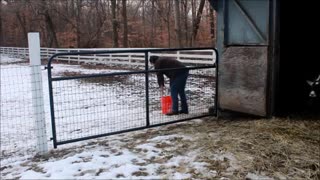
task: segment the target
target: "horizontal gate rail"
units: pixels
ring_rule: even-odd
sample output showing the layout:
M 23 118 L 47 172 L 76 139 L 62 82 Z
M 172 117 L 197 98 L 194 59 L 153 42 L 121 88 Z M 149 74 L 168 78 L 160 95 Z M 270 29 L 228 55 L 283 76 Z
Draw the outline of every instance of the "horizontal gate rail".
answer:
M 216 49 L 209 47 L 211 48 L 185 48 L 163 49 L 142 49 L 134 50 L 92 51 L 88 51 L 65 53 L 58 53 L 51 56 L 46 67 L 48 71 L 49 97 L 50 101 L 51 121 L 52 125 L 52 137 L 54 148 L 60 145 L 95 138 L 138 130 L 170 124 L 181 122 L 197 118 L 200 118 L 208 116 L 217 115 L 217 100 L 218 96 L 217 91 L 218 82 L 217 80 L 218 70 L 217 72 L 218 53 Z M 55 110 L 54 95 L 53 90 L 54 88 L 53 83 L 57 83 L 62 81 L 85 80 L 104 77 L 102 78 L 121 76 L 130 76 L 139 75 L 144 75 L 144 82 L 145 104 L 145 118 L 146 122 L 142 125 L 138 127 L 133 127 L 117 130 L 113 132 L 108 132 L 91 135 L 87 135 L 84 137 L 76 137 L 69 139 L 62 139 L 61 141 L 57 135 L 57 123 L 55 115 Z M 157 123 L 150 123 L 150 103 L 151 103 L 149 95 L 149 82 L 150 74 L 162 71 L 171 71 L 175 70 L 188 69 L 189 71 L 196 70 L 207 69 L 211 69 L 216 68 L 215 74 L 212 75 L 215 77 L 215 84 L 209 85 L 209 86 L 215 89 L 213 105 L 214 105 L 214 112 L 210 113 L 202 114 L 190 117 L 185 117 L 173 120 Z M 97 55 L 102 54 L 128 53 L 131 52 L 135 52 L 144 53 L 145 63 L 145 70 L 137 71 L 119 72 L 98 74 L 80 75 L 68 77 L 52 77 L 52 61 L 56 58 L 61 56 L 80 55 L 86 55 L 93 54 Z M 216 55 L 215 64 L 211 65 L 204 65 L 193 67 L 180 68 L 176 68 L 156 70 L 149 69 L 149 65 L 148 63 L 150 52 L 161 52 L 193 50 L 205 50 L 207 49 L 214 50 Z M 101 123 L 100 121 L 97 123 Z

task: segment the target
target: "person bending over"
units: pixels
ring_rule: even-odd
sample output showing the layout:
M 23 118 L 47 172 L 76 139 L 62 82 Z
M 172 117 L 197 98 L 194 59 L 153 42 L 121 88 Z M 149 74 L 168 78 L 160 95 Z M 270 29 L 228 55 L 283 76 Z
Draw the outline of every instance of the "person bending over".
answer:
M 172 108 L 170 112 L 165 115 L 172 115 L 183 114 L 181 113 L 187 114 L 189 113 L 188 108 L 187 100 L 185 92 L 185 88 L 188 76 L 189 76 L 189 70 L 187 69 L 180 69 L 182 70 L 161 71 L 157 72 L 157 81 L 162 92 L 163 92 L 164 88 L 165 88 L 164 81 L 164 75 L 169 78 L 170 82 L 170 92 L 172 100 Z M 150 56 L 150 62 L 154 67 L 155 70 L 163 69 L 178 68 L 186 68 L 186 66 L 181 62 L 175 59 L 171 58 L 155 56 Z M 180 96 L 181 104 L 181 109 L 179 112 L 179 102 L 178 95 Z

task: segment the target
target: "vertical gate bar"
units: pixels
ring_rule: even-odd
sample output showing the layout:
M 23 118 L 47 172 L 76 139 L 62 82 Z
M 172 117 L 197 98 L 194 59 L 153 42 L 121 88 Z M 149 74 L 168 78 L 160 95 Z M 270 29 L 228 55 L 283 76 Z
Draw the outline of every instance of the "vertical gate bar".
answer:
M 55 119 L 54 112 L 54 106 L 52 84 L 52 75 L 51 68 L 52 70 L 51 63 L 51 62 L 54 57 L 53 55 L 49 60 L 47 65 L 48 73 L 48 79 L 49 95 L 50 104 L 51 118 L 52 134 L 53 138 L 52 136 L 53 144 L 54 148 L 57 148 L 57 144 L 56 131 Z
M 146 71 L 145 76 L 145 80 L 146 96 L 146 127 L 149 127 L 150 126 L 149 111 L 149 74 L 148 69 L 149 71 L 148 64 L 148 56 L 149 52 L 147 50 L 145 53 L 145 69 Z
M 218 69 L 219 57 L 218 50 L 214 48 L 212 49 L 215 51 L 216 57 L 215 66 L 216 64 L 215 71 L 215 77 L 216 75 L 215 80 L 216 80 L 215 85 L 215 101 L 214 99 L 215 107 L 215 114 L 217 118 L 218 116 L 218 86 L 219 76 L 218 78 L 219 74 L 219 67 Z

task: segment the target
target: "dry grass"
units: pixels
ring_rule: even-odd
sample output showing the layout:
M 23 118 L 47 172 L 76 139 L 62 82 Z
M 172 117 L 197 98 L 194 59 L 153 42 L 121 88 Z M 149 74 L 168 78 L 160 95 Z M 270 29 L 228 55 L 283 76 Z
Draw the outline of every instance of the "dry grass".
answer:
M 131 148 L 153 137 L 173 134 L 188 135 L 195 137 L 195 141 L 175 139 L 175 146 L 168 151 L 165 144 L 159 144 L 166 153 L 174 156 L 187 154 L 194 151 L 200 151 L 197 157 L 197 161 L 208 163 L 208 169 L 216 172 L 215 178 L 220 178 L 225 177 L 233 179 L 245 179 L 248 173 L 258 174 L 276 179 L 320 179 L 320 120 L 307 120 L 284 118 L 262 119 L 254 119 L 240 118 L 236 119 L 224 118 L 217 119 L 213 118 L 207 118 L 202 123 L 188 124 L 182 123 L 164 127 L 156 131 L 150 130 L 142 136 L 138 134 L 132 138 L 140 140 L 129 143 Z M 233 154 L 235 161 L 227 157 L 221 159 L 213 158 L 218 154 L 229 154 Z M 193 174 L 193 178 L 199 179 L 206 178 L 203 174 L 197 173 L 194 169 L 188 171 Z M 184 167 L 174 167 L 178 170 Z M 229 168 L 236 167 L 232 169 Z
M 239 163 L 239 168 L 231 175 L 231 178 L 244 178 L 248 172 L 261 174 L 278 179 L 286 178 L 289 179 L 320 179 L 320 120 L 312 120 L 278 119 L 275 118 L 270 120 L 266 119 L 252 120 L 244 119 L 230 120 L 226 119 L 216 120 L 207 119 L 202 127 L 197 127 L 198 130 L 202 132 L 197 142 L 199 147 L 203 147 L 203 154 L 198 157 L 208 160 L 210 155 L 214 152 L 229 152 L 233 154 Z M 222 162 L 212 161 L 212 169 L 220 169 L 223 175 L 228 167 L 228 162 Z M 216 140 L 212 137 L 218 137 Z

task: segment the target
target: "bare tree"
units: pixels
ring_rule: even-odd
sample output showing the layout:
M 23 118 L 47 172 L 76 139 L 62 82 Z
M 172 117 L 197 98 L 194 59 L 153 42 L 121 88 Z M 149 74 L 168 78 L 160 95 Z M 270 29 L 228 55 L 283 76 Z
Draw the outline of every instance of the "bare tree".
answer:
M 183 2 L 182 0 L 183 5 L 182 7 L 183 13 L 184 27 L 185 45 L 188 45 L 188 41 L 189 37 L 188 32 L 189 34 L 188 21 L 188 0 L 184 0 Z
M 2 14 L 2 1 L 0 0 L 0 46 L 2 46 L 3 42 L 3 35 L 4 37 L 2 26 L 3 17 Z
M 142 0 L 142 19 L 143 33 L 143 44 L 145 47 L 146 43 L 145 45 L 146 39 L 146 27 L 145 12 L 145 0 Z
M 180 2 L 179 0 L 175 0 L 174 2 L 174 6 L 175 20 L 175 30 L 177 42 L 176 46 L 181 47 L 182 47 L 181 31 L 180 20 Z
M 28 34 L 26 27 L 26 23 L 25 16 L 21 15 L 17 10 L 15 13 L 15 14 L 18 21 L 22 30 L 23 37 L 23 41 L 25 45 L 27 41 L 27 32 Z
M 171 20 L 171 0 L 166 0 L 164 4 L 163 1 L 157 1 L 157 3 L 159 18 L 163 18 L 161 19 L 166 23 L 167 31 L 167 46 L 170 47 L 171 47 L 171 28 L 170 24 Z
M 214 14 L 215 14 L 212 6 L 211 5 L 209 9 L 210 9 L 209 15 L 210 19 L 210 32 L 212 44 L 213 47 L 215 47 L 215 23 Z
M 123 26 L 123 45 L 124 47 L 128 47 L 128 26 L 127 13 L 126 4 L 126 0 L 122 0 L 122 10 Z
M 118 24 L 116 12 L 117 4 L 116 5 L 116 0 L 111 0 L 111 4 L 112 18 L 112 30 L 113 34 L 112 35 L 113 43 L 113 47 L 119 47 L 118 40 Z
M 171 0 L 169 0 L 168 3 L 167 19 L 167 23 L 168 37 L 168 47 L 171 47 L 171 30 L 170 26 L 171 28 L 170 24 L 171 10 L 171 6 L 172 8 L 171 4 Z
M 195 26 L 196 12 L 196 4 L 195 0 L 191 0 L 191 6 L 192 20 L 192 31 L 194 26 Z M 192 47 L 194 43 L 193 32 L 191 35 L 190 46 Z
M 102 1 L 87 1 L 86 4 L 87 7 L 90 7 L 90 10 L 86 12 L 86 16 L 83 17 L 83 23 L 84 25 L 82 29 L 84 36 L 85 36 L 82 41 L 83 41 L 83 45 L 86 47 L 98 47 L 101 39 L 102 33 L 105 28 L 106 16 L 107 18 L 106 11 L 106 6 L 104 2 Z
M 76 21 L 76 31 L 77 47 L 81 47 L 81 26 L 80 28 L 81 24 L 81 18 L 82 4 L 82 0 L 74 0 L 76 1 L 74 5 L 75 5 L 76 9 L 75 13 Z
M 46 23 L 46 28 L 48 35 L 48 46 L 51 47 L 59 47 L 59 45 L 55 29 L 55 26 L 51 17 L 51 15 L 49 11 L 49 8 L 53 6 L 53 1 L 50 1 L 42 0 L 40 6 L 40 14 L 44 17 L 45 25 Z
M 151 8 L 151 38 L 150 43 L 151 41 L 150 46 L 153 47 L 154 47 L 155 37 L 155 5 L 154 0 L 151 0 L 151 5 L 152 3 Z
M 140 1 L 128 0 L 56 0 L 5 0 L 6 3 L 1 4 L 0 40 L 3 46 L 27 46 L 27 32 L 32 31 L 39 31 L 42 45 L 50 47 L 119 47 L 121 41 L 121 46 L 127 47 L 131 45 L 135 47 L 157 46 L 158 47 L 173 47 L 194 46 L 200 39 L 196 41 L 196 37 L 201 36 L 201 45 L 211 45 L 214 31 L 209 29 L 215 28 L 214 19 L 210 19 L 209 7 L 204 2 L 207 0 L 142 0 Z M 200 23 L 201 18 L 204 7 L 208 15 L 205 23 Z M 191 14 L 193 24 L 191 26 Z M 205 31 L 199 29 L 207 28 Z
M 23 46 L 27 46 L 27 35 L 28 31 L 27 26 L 27 21 L 24 10 L 22 9 L 27 9 L 27 2 L 24 0 L 22 0 L 18 2 L 14 1 L 8 1 L 8 2 L 11 8 L 12 6 L 12 12 L 13 14 L 16 18 L 18 23 L 18 27 L 21 28 L 22 34 L 22 40 L 19 40 L 22 42 Z
M 197 13 L 197 14 L 193 28 L 192 35 L 193 40 L 192 40 L 194 43 L 197 36 L 197 34 L 199 27 L 202 15 L 203 9 L 204 9 L 205 1 L 206 0 L 201 0 L 200 3 Z

